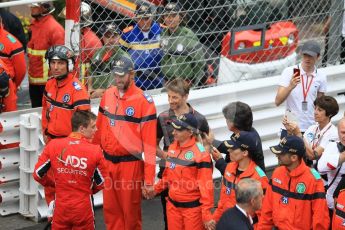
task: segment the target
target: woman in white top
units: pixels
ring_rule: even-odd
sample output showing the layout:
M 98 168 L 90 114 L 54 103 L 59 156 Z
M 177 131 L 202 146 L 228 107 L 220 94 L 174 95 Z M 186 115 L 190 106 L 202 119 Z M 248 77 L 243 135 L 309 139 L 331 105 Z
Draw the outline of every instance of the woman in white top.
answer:
M 318 160 L 321 156 L 323 152 L 325 147 L 329 141 L 338 141 L 338 133 L 337 129 L 331 122 L 331 118 L 337 114 L 339 110 L 339 107 L 336 99 L 330 96 L 321 96 L 314 101 L 314 105 L 315 107 L 314 112 L 314 116 L 316 124 L 312 125 L 304 132 L 303 137 L 306 147 L 306 155 L 307 159 L 312 160 Z M 283 123 L 287 130 L 289 135 L 294 135 L 302 137 L 302 134 L 297 124 L 293 122 L 289 122 L 286 115 L 283 120 Z
M 314 111 L 314 115 L 316 123 L 315 125 L 311 125 L 306 131 L 303 136 L 306 148 L 306 157 L 310 160 L 314 160 L 314 164 L 318 160 L 322 161 L 323 155 L 325 148 L 329 142 L 335 142 L 339 139 L 338 135 L 338 131 L 336 127 L 331 123 L 331 118 L 337 114 L 339 110 L 339 107 L 337 102 L 333 97 L 329 96 L 321 96 L 314 101 L 315 108 Z M 336 173 L 337 169 L 330 171 L 325 171 L 321 169 L 322 173 L 326 173 L 328 178 L 327 183 L 325 180 L 325 184 L 328 188 L 326 196 L 327 201 L 329 209 L 333 209 L 334 205 L 333 195 L 334 191 L 338 184 L 342 174 L 344 170 L 340 170 L 339 169 L 340 173 Z M 290 122 L 284 116 L 283 123 L 287 130 L 289 134 L 296 135 L 302 137 L 302 135 L 298 126 L 296 123 Z

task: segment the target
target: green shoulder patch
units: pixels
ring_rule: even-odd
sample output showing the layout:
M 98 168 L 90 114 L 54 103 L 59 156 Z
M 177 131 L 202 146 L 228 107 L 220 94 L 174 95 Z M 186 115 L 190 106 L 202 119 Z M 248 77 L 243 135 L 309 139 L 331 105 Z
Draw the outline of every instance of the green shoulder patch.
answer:
M 10 34 L 8 34 L 7 37 L 10 41 L 12 43 L 16 43 L 16 39 Z
M 262 177 L 266 176 L 265 172 L 258 166 L 256 166 L 255 169 L 257 173 L 258 173 L 260 177 Z
M 318 180 L 322 178 L 321 177 L 319 173 L 320 172 L 318 172 L 313 168 L 310 169 L 310 170 L 313 175 L 315 178 L 316 179 Z
M 196 143 L 196 144 L 200 152 L 205 152 L 206 151 L 203 145 L 199 142 Z

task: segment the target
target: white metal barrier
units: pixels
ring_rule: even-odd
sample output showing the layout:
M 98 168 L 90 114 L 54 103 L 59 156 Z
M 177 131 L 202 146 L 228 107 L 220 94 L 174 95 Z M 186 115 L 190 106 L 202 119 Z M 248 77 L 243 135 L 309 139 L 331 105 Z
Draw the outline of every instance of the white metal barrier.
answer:
M 44 193 L 42 187 L 37 187 L 31 176 L 35 162 L 42 146 L 38 136 L 40 132 L 40 123 L 39 121 L 40 109 L 33 109 L 21 111 L 1 114 L 0 121 L 4 128 L 2 133 L 0 133 L 0 144 L 20 142 L 20 155 L 19 148 L 4 150 L 0 150 L 0 194 L 2 201 L 0 205 L 0 215 L 7 215 L 13 213 L 19 212 L 27 217 L 31 217 L 37 220 L 46 216 L 47 207 L 44 201 Z M 278 143 L 278 133 L 281 126 L 281 120 L 284 113 L 284 106 L 275 107 L 274 102 L 278 77 L 272 77 L 264 79 L 260 79 L 243 82 L 224 85 L 192 91 L 189 96 L 189 102 L 197 110 L 206 116 L 213 131 L 217 139 L 223 140 L 229 138 L 229 133 L 221 111 L 224 106 L 230 102 L 235 101 L 243 101 L 251 106 L 254 114 L 254 126 L 258 131 L 262 139 L 266 166 L 275 166 L 277 162 L 273 154 L 269 152 L 268 147 L 274 144 Z M 342 115 L 345 109 L 345 97 L 336 95 L 345 90 L 345 65 L 329 67 L 323 70 L 328 74 L 328 95 L 334 96 L 337 100 L 340 106 L 340 112 L 332 121 L 337 122 Z M 158 113 L 168 108 L 167 99 L 167 95 L 165 93 L 153 96 L 155 101 Z M 97 206 L 102 204 L 102 198 L 101 194 L 97 194 L 95 198 L 95 203 Z M 97 112 L 99 101 L 93 101 L 92 111 Z M 219 173 L 215 170 L 214 177 L 219 177 Z
M 0 215 L 3 216 L 19 212 L 19 185 L 20 173 L 19 169 L 20 161 L 19 146 L 14 148 L 6 149 L 0 149 Z M 0 145 L 14 145 L 20 143 L 20 130 L 19 126 L 20 122 L 20 115 L 40 111 L 39 109 L 32 109 L 30 110 L 25 110 L 14 112 L 1 114 L 0 119 L 0 124 L 2 127 L 2 131 L 0 134 Z

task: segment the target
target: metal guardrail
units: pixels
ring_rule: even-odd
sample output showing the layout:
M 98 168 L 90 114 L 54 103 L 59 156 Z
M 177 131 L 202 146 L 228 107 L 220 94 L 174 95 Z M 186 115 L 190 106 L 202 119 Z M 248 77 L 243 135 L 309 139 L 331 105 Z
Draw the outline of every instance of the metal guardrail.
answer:
M 20 162 L 20 150 L 18 146 L 21 140 L 20 137 L 20 115 L 40 111 L 40 109 L 31 109 L 29 110 L 24 110 L 8 113 L 2 113 L 0 117 L 0 125 L 2 128 L 0 132 L 0 200 L 0 215 L 3 216 L 8 215 L 19 212 L 19 181 L 22 176 L 21 176 L 19 168 Z M 4 147 L 11 147 L 5 150 Z

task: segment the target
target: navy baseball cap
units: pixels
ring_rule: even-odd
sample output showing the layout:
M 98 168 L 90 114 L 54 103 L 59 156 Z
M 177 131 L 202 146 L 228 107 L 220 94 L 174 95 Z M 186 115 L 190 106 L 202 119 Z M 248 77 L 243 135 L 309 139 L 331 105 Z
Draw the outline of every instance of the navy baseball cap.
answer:
M 273 146 L 270 147 L 270 149 L 273 153 L 277 155 L 287 153 L 291 154 L 295 154 L 301 157 L 303 157 L 305 154 L 305 146 L 302 138 L 292 135 L 290 136 L 288 136 L 281 139 L 279 145 Z
M 244 131 L 240 131 L 240 132 L 234 135 L 232 135 L 230 140 L 228 140 L 224 141 L 224 145 L 228 148 L 232 149 L 236 149 L 241 148 L 241 149 L 250 151 L 256 147 L 256 137 L 253 132 Z
M 124 56 L 122 56 L 118 59 L 114 60 L 111 66 L 112 72 L 116 74 L 116 75 L 123 76 L 125 75 L 134 69 L 134 65 L 131 59 L 128 58 Z
M 301 53 L 304 54 L 311 55 L 309 56 L 315 57 L 321 54 L 321 48 L 318 42 L 314 41 L 308 41 L 304 43 L 301 48 Z
M 199 132 L 198 128 L 197 130 L 198 124 L 197 120 L 193 114 L 189 113 L 185 114 L 184 114 L 175 119 L 173 119 L 170 123 L 173 127 L 174 129 L 179 130 L 187 129 L 191 130 L 196 133 L 200 133 Z

